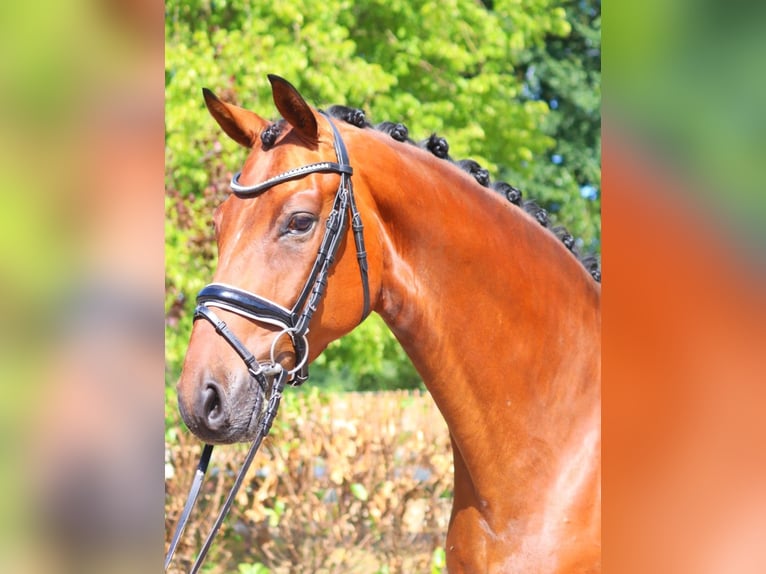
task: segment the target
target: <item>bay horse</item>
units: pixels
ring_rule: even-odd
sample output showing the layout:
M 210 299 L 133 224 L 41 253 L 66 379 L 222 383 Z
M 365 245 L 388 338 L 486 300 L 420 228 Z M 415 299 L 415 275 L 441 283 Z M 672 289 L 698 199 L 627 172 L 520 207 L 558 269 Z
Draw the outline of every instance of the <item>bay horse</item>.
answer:
M 203 90 L 208 110 L 227 135 L 250 150 L 241 172 L 232 179 L 232 194 L 217 209 L 214 216 L 219 257 L 213 283 L 199 294 L 196 320 L 178 386 L 179 408 L 190 431 L 211 444 L 253 440 L 268 381 L 287 373 L 294 384 L 305 379 L 307 366 L 328 344 L 354 329 L 371 312 L 378 312 L 406 351 L 448 424 L 454 459 L 454 500 L 445 546 L 449 573 L 498 572 L 600 572 L 600 288 L 598 270 L 586 268 L 571 250 L 571 237 L 550 232 L 543 210 L 526 211 L 489 188 L 486 173 L 475 165 L 462 166 L 448 158 L 446 142 L 431 137 L 425 146 L 415 146 L 401 129 L 373 129 L 357 111 L 338 107 L 329 115 L 311 108 L 290 82 L 270 74 L 274 102 L 283 119 L 275 124 Z

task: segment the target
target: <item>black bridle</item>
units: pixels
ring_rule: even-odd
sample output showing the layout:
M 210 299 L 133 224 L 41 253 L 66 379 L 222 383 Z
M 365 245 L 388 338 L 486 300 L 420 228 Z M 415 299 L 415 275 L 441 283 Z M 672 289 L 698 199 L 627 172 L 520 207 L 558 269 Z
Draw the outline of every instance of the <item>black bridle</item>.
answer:
M 262 296 L 228 285 L 213 283 L 203 288 L 198 295 L 194 319 L 205 318 L 242 358 L 251 374 L 265 393 L 267 386 L 266 376 L 276 363 L 275 352 L 276 343 L 284 334 L 290 337 L 295 353 L 295 367 L 288 372 L 288 384 L 298 385 L 308 380 L 308 343 L 306 337 L 311 319 L 325 292 L 329 273 L 350 218 L 354 237 L 362 283 L 364 301 L 360 322 L 370 313 L 370 300 L 367 261 L 363 235 L 363 224 L 354 199 L 351 177 L 353 170 L 349 162 L 346 147 L 334 123 L 325 115 L 333 131 L 337 162 L 320 162 L 292 169 L 253 186 L 244 186 L 239 183 L 240 172 L 234 175 L 230 186 L 235 195 L 242 198 L 254 197 L 279 184 L 301 178 L 312 173 L 339 173 L 341 178 L 332 209 L 327 219 L 325 232 L 314 263 L 305 284 L 292 308 L 288 309 Z M 274 340 L 268 362 L 259 362 L 216 315 L 210 307 L 218 307 L 255 321 L 276 326 L 281 329 Z
M 323 113 L 333 131 L 337 162 L 320 162 L 292 169 L 253 186 L 244 186 L 239 182 L 240 172 L 234 175 L 230 185 L 234 194 L 242 198 L 252 198 L 279 184 L 301 178 L 312 173 L 336 173 L 342 176 L 317 255 L 306 282 L 292 308 L 288 309 L 264 297 L 236 287 L 217 283 L 206 285 L 198 295 L 193 320 L 206 319 L 242 359 L 268 399 L 267 404 L 258 432 L 232 488 L 190 572 L 194 574 L 198 571 L 211 544 L 227 513 L 263 438 L 268 434 L 277 412 L 285 384 L 300 385 L 308 379 L 308 365 L 309 347 L 307 338 L 310 322 L 326 290 L 329 273 L 350 219 L 355 243 L 363 290 L 363 307 L 360 322 L 370 313 L 370 298 L 367 257 L 364 245 L 363 224 L 354 199 L 351 177 L 353 172 L 344 142 L 330 117 Z M 210 307 L 223 309 L 258 323 L 263 323 L 281 328 L 272 342 L 269 360 L 258 360 Z M 205 444 L 188 497 L 166 556 L 164 568 L 166 572 L 200 490 L 212 451 L 212 445 Z M 287 372 L 277 360 L 275 355 L 277 342 L 284 334 L 290 338 L 295 352 L 295 366 Z

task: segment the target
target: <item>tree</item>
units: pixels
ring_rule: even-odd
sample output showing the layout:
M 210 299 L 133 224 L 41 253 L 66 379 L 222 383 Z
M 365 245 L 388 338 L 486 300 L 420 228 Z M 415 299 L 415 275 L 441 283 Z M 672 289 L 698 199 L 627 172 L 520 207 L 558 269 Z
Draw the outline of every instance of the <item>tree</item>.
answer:
M 525 81 L 524 97 L 546 102 L 551 110 L 543 126 L 544 131 L 556 140 L 555 148 L 534 160 L 538 167 L 527 184 L 528 188 L 540 192 L 540 201 L 548 211 L 567 223 L 573 233 L 581 238 L 585 250 L 600 252 L 601 126 L 600 118 L 601 22 L 601 0 L 569 0 L 565 5 L 568 21 L 572 27 L 571 33 L 565 36 L 547 34 L 544 45 L 534 47 L 525 57 L 524 65 L 519 68 Z

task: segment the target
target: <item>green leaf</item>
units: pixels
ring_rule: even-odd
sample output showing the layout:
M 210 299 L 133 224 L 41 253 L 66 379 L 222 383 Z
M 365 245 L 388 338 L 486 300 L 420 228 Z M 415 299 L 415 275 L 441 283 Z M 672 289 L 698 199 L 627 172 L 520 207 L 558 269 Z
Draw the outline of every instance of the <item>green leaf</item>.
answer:
M 360 483 L 352 483 L 350 487 L 351 494 L 356 498 L 361 501 L 368 501 L 368 493 L 365 487 Z
M 446 553 L 443 547 L 438 547 L 433 550 L 431 561 L 431 568 L 430 570 L 431 574 L 440 574 L 445 571 L 446 565 Z

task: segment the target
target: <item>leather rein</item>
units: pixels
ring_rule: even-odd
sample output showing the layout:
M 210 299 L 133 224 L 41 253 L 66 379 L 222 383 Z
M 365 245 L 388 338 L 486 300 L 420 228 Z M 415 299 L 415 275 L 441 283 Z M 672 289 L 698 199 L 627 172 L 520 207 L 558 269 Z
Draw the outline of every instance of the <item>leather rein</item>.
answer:
M 312 173 L 336 173 L 342 176 L 317 255 L 305 284 L 292 308 L 288 309 L 262 296 L 233 286 L 217 283 L 208 284 L 198 294 L 193 320 L 204 319 L 211 323 L 219 335 L 223 337 L 242 359 L 264 394 L 268 394 L 268 401 L 258 432 L 232 488 L 190 572 L 194 574 L 199 570 L 216 534 L 228 512 L 247 471 L 264 437 L 268 434 L 277 412 L 285 384 L 300 385 L 308 379 L 308 365 L 309 347 L 307 338 L 310 322 L 325 293 L 331 268 L 350 220 L 355 244 L 363 291 L 363 307 L 360 322 L 370 313 L 370 297 L 367 256 L 364 245 L 363 224 L 354 198 L 351 177 L 353 172 L 345 145 L 337 128 L 329 116 L 323 113 L 333 131 L 336 162 L 320 162 L 291 169 L 256 185 L 246 186 L 239 183 L 241 172 L 235 173 L 230 185 L 232 192 L 240 198 L 252 198 L 279 184 L 301 178 Z M 281 328 L 272 342 L 269 360 L 259 361 L 211 308 L 218 308 L 237 314 L 257 323 L 263 323 Z M 165 559 L 164 567 L 166 572 L 200 491 L 213 446 L 205 443 L 187 499 Z M 295 366 L 290 370 L 285 370 L 275 357 L 277 341 L 284 335 L 290 338 L 295 354 Z

